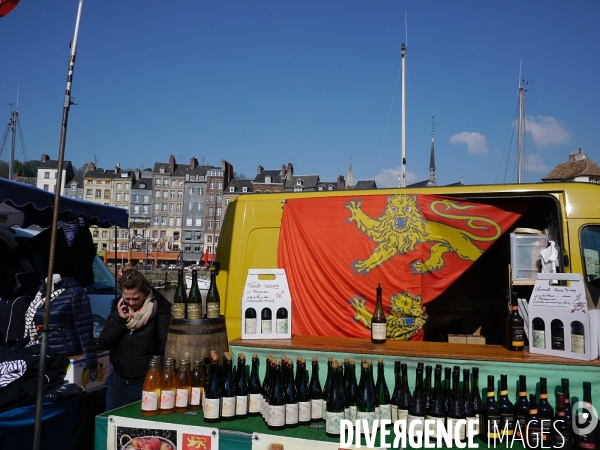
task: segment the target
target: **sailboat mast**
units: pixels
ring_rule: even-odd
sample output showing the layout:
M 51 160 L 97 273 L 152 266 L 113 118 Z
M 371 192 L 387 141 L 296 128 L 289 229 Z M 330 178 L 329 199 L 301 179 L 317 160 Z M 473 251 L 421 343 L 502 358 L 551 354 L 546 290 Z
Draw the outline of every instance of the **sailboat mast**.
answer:
M 406 89 L 405 82 L 406 78 L 405 73 L 405 56 L 407 48 L 403 42 L 401 49 L 402 78 L 401 94 L 402 96 L 402 111 L 401 130 L 402 138 L 401 144 L 402 158 L 401 187 L 406 187 Z
M 12 136 L 11 137 L 11 146 L 9 166 L 9 170 L 8 179 L 11 180 L 13 179 L 14 165 L 15 146 L 16 140 L 16 125 L 18 113 L 18 109 L 14 111 L 12 111 L 10 120 Z
M 519 109 L 518 132 L 518 144 L 517 167 L 517 183 L 522 183 L 522 153 L 523 149 L 524 129 L 524 88 L 520 84 L 518 93 L 519 97 Z

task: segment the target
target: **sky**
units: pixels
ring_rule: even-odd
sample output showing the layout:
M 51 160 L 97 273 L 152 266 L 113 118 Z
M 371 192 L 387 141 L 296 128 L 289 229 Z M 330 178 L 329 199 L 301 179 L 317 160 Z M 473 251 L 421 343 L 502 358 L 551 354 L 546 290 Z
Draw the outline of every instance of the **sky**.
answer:
M 178 162 L 188 164 L 191 156 L 210 166 L 228 159 L 237 173 L 253 179 L 259 165 L 271 170 L 293 162 L 295 174 L 318 174 L 323 181 L 336 180 L 338 175 L 346 176 L 351 160 L 355 180 L 375 179 L 379 187 L 397 187 L 401 163 L 401 45 L 406 42 L 406 144 L 408 183 L 427 179 L 431 144 L 432 119 L 435 115 L 435 151 L 438 183 L 490 184 L 516 181 L 518 82 L 524 78 L 526 129 L 523 180 L 537 182 L 579 147 L 600 163 L 600 26 L 600 2 L 593 0 L 476 1 L 308 0 L 297 1 L 113 0 L 84 0 L 72 89 L 75 104 L 70 110 L 65 155 L 77 168 L 92 160 L 101 168 L 147 168 L 173 154 Z M 0 124 L 9 123 L 11 105 L 17 101 L 27 159 L 38 159 L 43 152 L 57 159 L 71 38 L 74 31 L 79 0 L 53 2 L 24 0 L 0 22 Z M 19 138 L 15 158 L 26 159 Z M 0 158 L 7 161 L 10 137 Z

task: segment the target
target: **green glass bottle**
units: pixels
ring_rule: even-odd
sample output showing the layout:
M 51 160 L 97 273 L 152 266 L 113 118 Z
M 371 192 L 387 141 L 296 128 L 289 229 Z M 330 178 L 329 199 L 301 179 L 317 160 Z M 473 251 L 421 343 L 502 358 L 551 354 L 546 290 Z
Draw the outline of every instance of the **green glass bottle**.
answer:
M 221 314 L 220 309 L 220 296 L 217 287 L 216 282 L 217 268 L 214 264 L 209 267 L 211 278 L 210 285 L 206 300 L 207 318 L 212 319 L 219 318 Z
M 187 300 L 186 307 L 187 319 L 192 320 L 200 319 L 201 317 L 202 299 L 201 294 L 198 288 L 197 275 L 197 270 L 193 268 L 192 273 L 192 282 L 189 294 Z
M 174 298 L 173 307 L 173 319 L 186 319 L 186 310 L 187 298 L 184 281 L 183 269 L 178 269 L 178 282 Z

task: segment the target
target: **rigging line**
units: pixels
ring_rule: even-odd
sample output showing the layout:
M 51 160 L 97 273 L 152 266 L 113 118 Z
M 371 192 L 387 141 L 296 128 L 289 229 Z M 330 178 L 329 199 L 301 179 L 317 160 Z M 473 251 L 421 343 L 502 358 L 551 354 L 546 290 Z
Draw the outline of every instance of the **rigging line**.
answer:
M 28 163 L 29 161 L 28 156 L 26 150 L 25 144 L 22 131 L 22 127 L 21 122 L 19 117 L 17 117 L 17 127 L 19 131 L 20 138 L 24 159 L 24 163 Z
M 378 166 L 380 163 L 384 145 L 388 129 L 393 107 L 398 85 L 398 80 L 400 79 L 401 73 L 401 67 L 400 67 L 397 78 L 395 88 L 393 94 L 391 103 L 389 111 L 386 125 L 383 137 L 379 155 L 378 160 Z
M 9 121 L 5 130 L 1 145 L 0 146 L 0 156 L 1 158 L 4 148 L 8 135 L 12 122 L 12 112 L 11 114 L 11 119 L 9 119 Z
M 529 132 L 531 136 L 531 143 L 533 147 L 533 156 L 534 156 L 538 172 L 540 179 L 542 179 L 541 174 L 540 166 L 539 162 L 538 153 L 536 150 L 535 146 L 535 142 L 533 138 L 533 134 L 531 130 L 531 126 L 528 119 L 526 118 L 528 117 L 524 112 L 525 122 L 525 126 L 529 125 Z
M 513 138 L 514 140 L 515 128 L 516 118 L 518 114 L 519 103 L 517 99 L 517 107 L 515 113 L 515 119 L 513 119 L 513 124 L 511 128 L 510 140 L 509 149 L 505 170 L 504 176 L 503 183 L 506 183 L 506 180 L 508 168 L 510 161 L 510 157 L 512 146 Z
M 414 104 L 417 111 L 417 118 L 420 117 L 420 111 L 417 103 L 416 98 L 410 77 L 408 69 L 408 66 L 406 69 L 407 76 L 411 90 L 411 92 Z M 422 121 L 418 120 L 417 119 L 417 123 L 419 123 Z

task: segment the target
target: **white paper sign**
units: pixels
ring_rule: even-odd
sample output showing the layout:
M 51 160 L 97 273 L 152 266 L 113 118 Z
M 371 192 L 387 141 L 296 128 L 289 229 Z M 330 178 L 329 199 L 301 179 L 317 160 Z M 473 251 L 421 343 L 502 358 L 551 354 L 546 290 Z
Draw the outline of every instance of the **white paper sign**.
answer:
M 146 448 L 145 444 L 155 448 L 157 442 L 161 444 L 159 448 L 166 450 L 180 450 L 188 448 L 197 448 L 205 450 L 219 450 L 219 429 L 213 428 L 158 422 L 150 420 L 142 420 L 110 415 L 108 419 L 107 440 L 107 450 L 137 450 L 141 448 Z
M 241 316 L 242 324 L 242 339 L 291 339 L 291 326 L 292 322 L 291 297 L 284 269 L 249 269 L 243 295 Z

